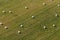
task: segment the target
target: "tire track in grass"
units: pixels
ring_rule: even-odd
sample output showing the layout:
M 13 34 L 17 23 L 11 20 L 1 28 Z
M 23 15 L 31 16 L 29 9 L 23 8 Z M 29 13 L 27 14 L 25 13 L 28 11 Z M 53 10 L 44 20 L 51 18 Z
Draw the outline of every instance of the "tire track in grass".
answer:
M 14 6 L 14 8 L 12 6 L 12 9 L 15 9 L 17 6 Z M 17 5 L 20 6 L 20 4 Z M 11 9 L 11 8 L 10 7 L 10 9 Z M 8 8 L 8 10 L 9 10 L 9 9 Z M 5 16 L 4 15 L 4 17 L 5 17 Z
M 15 27 L 17 25 L 16 23 Z M 13 29 L 13 28 L 12 27 L 12 29 Z
M 45 35 L 44 37 L 46 37 Z M 34 32 L 33 31 L 33 33 L 34 33 Z M 38 33 L 38 35 L 39 35 L 39 34 Z
M 13 7 L 11 6 L 11 4 L 8 5 L 8 6 L 6 5 L 6 7 L 3 8 L 5 10 L 5 8 Z M 14 7 L 18 7 L 14 4 L 14 1 L 13 4 L 15 5 Z M 19 5 L 19 4 L 18 4 Z M 1 9 L 2 9 L 2 8 Z M 12 9 L 13 9 L 13 8 Z
M 49 35 L 42 38 L 41 40 L 47 40 L 51 37 L 56 33 L 59 31 L 60 31 L 60 29 L 58 27 L 57 30 L 56 30 L 52 33 Z
M 59 18 L 56 23 L 58 25 L 57 28 L 56 27 L 54 33 L 53 32 L 52 34 L 47 37 L 43 38 L 47 40 L 51 38 L 49 37 L 53 37 L 53 34 L 55 35 L 55 32 L 56 34 L 58 30 L 59 32 L 60 28 L 59 26 L 60 26 L 58 22 L 59 22 Z
M 44 37 L 40 39 L 47 39 L 48 40 L 47 38 L 48 38 L 50 35 L 49 36 Z M 50 24 L 50 20 L 48 24 Z M 41 37 L 38 37 L 37 39 Z M 58 18 L 57 20 L 59 20 Z M 59 30 L 59 28 L 57 28 Z M 51 35 L 53 34 L 53 33 Z M 46 38 L 46 37 L 48 37 Z M 59 18 L 59 17 L 58 17 Z M 55 18 L 54 19 L 55 19 Z M 53 20 L 52 21 L 53 21 Z M 56 21 L 56 20 L 55 20 Z M 55 22 L 54 22 L 55 23 Z M 58 22 L 57 22 L 58 23 Z
M 59 27 L 55 28 L 56 29 L 52 28 L 53 29 L 49 28 L 50 29 L 49 32 L 48 30 L 49 34 L 47 33 L 45 37 L 44 35 L 42 36 L 40 35 L 39 37 L 38 35 L 36 40 L 39 39 L 40 40 L 45 39 L 43 40 L 47 39 L 48 40 L 47 38 L 52 35 L 53 35 L 53 33 L 57 30 L 59 30 Z M 47 23 L 48 25 L 51 24 L 49 20 L 49 23 Z M 54 23 L 52 20 L 51 21 Z M 54 20 L 54 19 L 53 18 L 53 20 Z M 56 20 L 55 19 L 55 21 L 56 21 Z M 51 32 L 50 31 L 51 29 Z M 41 36 L 41 37 L 40 38 L 40 36 Z

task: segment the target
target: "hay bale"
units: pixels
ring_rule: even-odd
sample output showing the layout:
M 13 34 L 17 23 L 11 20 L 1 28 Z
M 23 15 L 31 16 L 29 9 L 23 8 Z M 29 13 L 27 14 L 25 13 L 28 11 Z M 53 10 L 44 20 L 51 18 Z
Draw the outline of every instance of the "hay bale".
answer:
M 46 4 L 47 3 L 43 3 L 44 7 Z
M 35 16 L 32 16 L 32 18 L 35 18 Z
M 27 5 L 26 7 L 25 5 L 25 9 L 28 9 Z
M 23 27 L 22 23 L 20 26 L 21 27 Z
M 6 11 L 2 11 L 2 13 L 6 13 Z
M 55 14 L 56 18 L 58 15 L 59 14 Z
M 8 27 L 6 26 L 3 28 L 8 29 Z
M 18 34 L 21 34 L 21 31 L 18 31 Z
M 9 11 L 9 13 L 12 13 L 12 11 Z
M 56 27 L 55 23 L 54 25 L 53 23 L 53 27 Z
M 60 4 L 56 5 L 59 7 L 60 7 Z
M 47 29 L 47 27 L 45 26 L 42 27 L 45 29 Z
M 58 3 L 57 6 L 60 7 L 60 3 Z
M 0 21 L 0 25 L 3 25 L 2 21 L 1 23 Z

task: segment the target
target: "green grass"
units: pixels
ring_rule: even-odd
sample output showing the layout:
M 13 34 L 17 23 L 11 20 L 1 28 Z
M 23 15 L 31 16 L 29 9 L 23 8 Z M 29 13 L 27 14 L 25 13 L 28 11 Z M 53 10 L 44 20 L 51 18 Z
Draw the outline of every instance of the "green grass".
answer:
M 0 22 L 1 22 L 5 25 L 1 26 L 0 27 L 0 40 L 60 40 L 60 11 L 60 7 L 57 6 L 58 2 L 60 2 L 59 0 L 50 1 L 48 0 L 0 0 Z M 43 28 L 44 25 L 48 26 L 47 27 L 47 28 L 45 31 Z M 42 5 L 43 2 L 46 2 L 47 5 L 45 6 Z M 24 26 L 24 28 L 22 28 L 18 25 L 23 24 Z M 22 33 L 20 34 L 17 33 L 18 30 L 21 30 Z M 8 26 L 8 29 L 7 30 L 3 28 L 5 27 L 3 26 Z M 54 24 L 56 24 L 56 27 L 55 28 L 51 26 Z M 35 19 L 32 19 L 31 16 L 34 15 L 35 17 Z M 9 13 L 8 11 L 10 10 L 14 12 L 13 13 Z M 59 16 L 59 17 L 55 17 L 56 12 Z M 29 9 L 26 9 L 23 7 L 27 6 Z M 7 13 L 2 13 L 3 10 L 7 11 L 5 12 Z

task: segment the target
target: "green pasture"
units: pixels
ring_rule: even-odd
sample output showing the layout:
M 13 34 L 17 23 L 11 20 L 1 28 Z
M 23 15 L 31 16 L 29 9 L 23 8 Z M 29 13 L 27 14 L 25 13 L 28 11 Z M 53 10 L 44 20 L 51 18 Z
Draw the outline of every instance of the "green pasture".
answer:
M 0 25 L 0 40 L 60 40 L 60 7 L 57 6 L 60 1 L 60 0 L 52 0 L 54 1 L 48 0 L 0 0 L 0 22 L 4 23 L 2 24 L 4 25 Z M 18 34 L 17 31 L 20 30 L 21 32 L 21 34 Z M 44 29 L 43 26 L 46 25 L 47 29 Z M 8 28 L 9 29 L 5 29 L 4 26 L 7 26 Z M 21 24 L 23 24 L 23 28 L 20 27 Z M 51 26 L 54 24 L 57 26 L 55 27 Z M 25 6 L 29 7 L 27 8 L 29 9 L 25 9 Z M 35 16 L 34 20 L 33 18 L 32 20 L 32 16 Z M 55 16 L 55 14 L 58 14 L 58 17 Z M 6 13 L 1 12 L 3 11 L 6 11 Z M 43 5 L 43 3 L 46 3 L 46 5 Z M 12 11 L 12 13 L 9 13 L 9 11 Z

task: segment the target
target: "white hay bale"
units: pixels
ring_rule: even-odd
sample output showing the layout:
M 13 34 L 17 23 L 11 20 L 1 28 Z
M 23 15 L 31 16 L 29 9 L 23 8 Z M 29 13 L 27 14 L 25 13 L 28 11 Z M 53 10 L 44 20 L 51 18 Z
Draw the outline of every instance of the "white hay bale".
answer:
M 4 24 L 0 22 L 0 25 L 2 25 Z
M 8 29 L 8 27 L 6 26 L 3 28 Z
M 27 5 L 26 7 L 25 5 L 25 9 L 28 9 Z
M 46 26 L 42 27 L 45 29 L 46 29 Z
M 47 3 L 43 3 L 44 7 L 46 4 Z
M 59 14 L 55 14 L 56 18 L 58 15 Z
M 12 11 L 9 11 L 9 13 L 12 13 Z
M 22 23 L 20 26 L 21 27 L 23 27 Z
M 6 13 L 6 11 L 1 11 L 4 13 Z
M 22 33 L 20 32 L 22 31 L 18 31 L 18 34 Z
M 60 7 L 60 3 L 58 3 L 57 6 Z
M 60 4 L 56 5 L 59 7 L 60 7 Z
M 54 27 L 57 25 L 53 24 L 53 28 Z
M 32 16 L 32 18 L 35 18 L 35 16 Z

